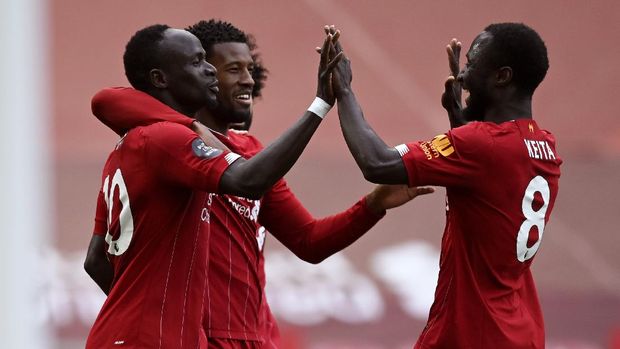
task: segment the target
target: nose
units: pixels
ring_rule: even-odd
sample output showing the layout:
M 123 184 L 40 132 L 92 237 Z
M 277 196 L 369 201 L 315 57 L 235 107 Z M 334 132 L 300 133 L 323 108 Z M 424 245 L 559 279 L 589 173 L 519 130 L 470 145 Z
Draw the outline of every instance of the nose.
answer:
M 241 85 L 253 87 L 255 83 L 254 78 L 253 80 L 252 74 L 249 69 L 244 69 L 239 82 Z
M 217 72 L 217 70 L 213 65 L 208 62 L 205 61 L 205 72 L 207 76 L 215 76 Z

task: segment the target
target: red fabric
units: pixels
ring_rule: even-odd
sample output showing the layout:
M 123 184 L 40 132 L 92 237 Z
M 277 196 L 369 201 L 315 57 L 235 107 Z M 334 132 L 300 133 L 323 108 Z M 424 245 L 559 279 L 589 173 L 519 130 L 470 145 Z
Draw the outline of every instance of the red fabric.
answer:
M 265 280 L 262 249 L 265 237 L 265 229 L 302 259 L 316 263 L 348 246 L 372 227 L 381 217 L 371 213 L 362 200 L 344 212 L 322 219 L 316 219 L 305 209 L 286 184 L 285 180 L 281 180 L 260 200 L 250 200 L 227 195 L 212 195 L 211 216 L 211 254 L 209 274 L 208 321 L 206 325 L 209 337 L 231 338 L 235 339 L 268 341 L 275 326 L 266 326 L 265 319 L 272 317 L 266 304 L 264 296 Z M 229 131 L 227 137 L 218 135 L 221 141 L 232 150 L 250 158 L 262 148 L 256 139 L 248 134 Z
M 210 338 L 225 338 L 250 341 L 259 341 L 268 346 L 279 342 L 279 331 L 264 297 L 265 284 L 263 247 L 267 230 L 298 256 L 309 261 L 317 262 L 346 247 L 370 229 L 382 216 L 373 215 L 366 206 L 363 199 L 344 212 L 322 219 L 315 219 L 296 198 L 284 180 L 280 180 L 261 200 L 251 200 L 230 195 L 211 193 L 207 195 L 207 206 L 211 232 L 210 246 L 209 285 L 205 300 L 204 326 Z M 117 132 L 133 125 L 142 125 L 160 121 L 162 117 L 167 118 L 171 109 L 158 102 L 154 104 L 150 96 L 127 89 L 107 89 L 96 94 L 97 102 L 93 101 L 93 112 L 98 113 L 97 117 Z M 233 151 L 247 158 L 251 157 L 262 149 L 260 141 L 244 132 L 230 130 L 227 135 L 215 134 L 219 139 Z M 171 116 L 170 121 L 179 120 L 179 114 Z M 189 125 L 187 121 L 182 117 L 182 124 Z M 137 106 L 149 105 L 148 110 Z
M 427 324 L 414 348 L 544 348 L 544 324 L 536 290 L 530 269 L 533 258 L 520 261 L 518 257 L 518 246 L 533 247 L 538 238 L 538 228 L 530 228 L 528 223 L 537 217 L 543 228 L 552 211 L 557 193 L 561 161 L 555 149 L 555 139 L 550 133 L 540 130 L 533 120 L 517 120 L 500 124 L 475 122 L 453 130 L 430 141 L 406 144 L 409 151 L 403 157 L 411 186 L 438 185 L 447 187 L 447 220 L 442 242 L 439 279 Z M 522 243 L 518 243 L 519 229 L 524 230 Z M 532 141 L 536 141 L 537 150 L 532 150 Z M 539 175 L 545 180 L 533 179 Z M 550 193 L 546 199 L 542 192 Z
M 206 335 L 201 326 L 203 299 L 207 286 L 208 241 L 210 227 L 202 216 L 207 200 L 206 190 L 215 191 L 221 175 L 229 165 L 223 154 L 209 159 L 202 158 L 195 154 L 192 144 L 198 136 L 182 125 L 170 123 L 158 123 L 154 125 L 132 129 L 119 143 L 106 162 L 102 176 L 102 193 L 99 197 L 96 222 L 106 222 L 108 257 L 114 268 L 114 278 L 110 292 L 92 328 L 87 341 L 87 348 L 117 348 L 121 342 L 123 348 L 206 348 Z M 95 227 L 95 233 L 102 233 L 101 227 Z
M 95 222 L 93 231 L 93 235 L 104 236 L 107 232 L 108 228 L 107 227 L 107 219 L 108 215 L 107 206 L 105 202 L 104 195 L 102 189 L 104 188 L 100 188 L 96 205 Z
M 94 115 L 104 124 L 121 136 L 133 127 L 150 125 L 156 122 L 168 121 L 184 125 L 189 127 L 194 120 L 177 112 L 160 101 L 141 91 L 125 87 L 113 87 L 103 89 L 94 95 L 91 101 L 91 108 Z M 135 117 L 135 115 L 143 114 L 148 111 L 149 117 L 144 119 Z

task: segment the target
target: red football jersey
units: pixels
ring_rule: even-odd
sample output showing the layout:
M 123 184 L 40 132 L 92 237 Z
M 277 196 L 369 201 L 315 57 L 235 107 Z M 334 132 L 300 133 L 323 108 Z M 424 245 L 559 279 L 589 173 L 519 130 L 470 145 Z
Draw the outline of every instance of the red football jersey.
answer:
M 266 302 L 264 293 L 265 281 L 263 249 L 267 230 L 295 254 L 306 261 L 317 263 L 349 245 L 370 229 L 384 215 L 377 215 L 369 211 L 363 198 L 346 211 L 321 219 L 315 219 L 303 206 L 291 191 L 284 180 L 280 180 L 259 200 L 251 200 L 230 195 L 208 194 L 207 203 L 207 214 L 210 224 L 210 238 L 209 285 L 205 301 L 204 327 L 210 337 L 256 341 L 262 342 L 264 347 L 275 347 L 279 336 L 277 326 Z M 109 88 L 101 91 L 93 98 L 93 113 L 105 124 L 119 134 L 134 126 L 167 120 L 188 126 L 194 121 L 146 94 L 129 88 Z M 258 140 L 246 132 L 230 130 L 226 135 L 213 132 L 230 150 L 249 159 L 263 148 Z
M 99 195 L 94 233 L 105 236 L 108 257 L 114 269 L 114 277 L 109 294 L 91 330 L 86 344 L 86 348 L 206 348 L 207 338 L 201 325 L 204 295 L 207 291 L 208 245 L 209 228 L 207 212 L 207 191 L 216 191 L 221 175 L 238 155 L 207 147 L 197 135 L 182 125 L 163 122 L 131 130 L 118 144 L 107 160 L 102 175 L 102 187 Z
M 520 119 L 499 124 L 484 122 L 473 122 L 427 141 L 397 146 L 408 172 L 410 186 L 437 185 L 447 187 L 447 220 L 442 242 L 439 279 L 427 324 L 414 348 L 504 348 L 544 348 L 544 331 L 543 318 L 530 268 L 534 256 L 539 246 L 557 195 L 561 161 L 555 149 L 555 139 L 548 131 L 540 130 L 533 120 Z
M 371 213 L 362 200 L 346 211 L 320 220 L 314 219 L 294 195 L 284 180 L 280 181 L 258 201 L 227 195 L 210 194 L 210 205 L 211 229 L 208 306 L 205 326 L 208 330 L 208 336 L 241 340 L 276 341 L 273 334 L 278 330 L 269 310 L 264 293 L 265 283 L 263 248 L 267 231 L 300 257 L 308 261 L 317 262 L 347 246 L 372 227 L 381 217 Z M 245 132 L 230 130 L 226 136 L 215 133 L 221 141 L 234 152 L 248 158 L 263 149 L 259 141 Z

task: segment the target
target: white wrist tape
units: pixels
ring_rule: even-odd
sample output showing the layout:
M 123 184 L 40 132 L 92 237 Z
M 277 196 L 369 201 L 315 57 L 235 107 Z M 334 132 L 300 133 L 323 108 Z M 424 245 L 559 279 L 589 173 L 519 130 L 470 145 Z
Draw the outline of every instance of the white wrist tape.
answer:
M 307 110 L 315 114 L 321 118 L 323 119 L 327 113 L 331 110 L 332 106 L 320 98 L 316 97 Z

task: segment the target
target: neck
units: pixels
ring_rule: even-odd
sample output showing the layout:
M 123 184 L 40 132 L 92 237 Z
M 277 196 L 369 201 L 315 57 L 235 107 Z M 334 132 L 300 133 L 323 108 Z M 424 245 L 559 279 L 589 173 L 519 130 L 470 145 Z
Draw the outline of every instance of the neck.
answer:
M 486 110 L 484 116 L 484 121 L 487 121 L 496 123 L 500 123 L 516 119 L 532 119 L 531 95 L 530 97 L 512 98 L 508 100 L 499 101 L 489 106 Z
M 230 126 L 231 125 L 227 122 L 215 117 L 214 113 L 206 108 L 202 108 L 195 115 L 196 119 L 209 128 L 224 135 L 226 135 Z
M 153 93 L 152 96 L 173 109 L 180 113 L 193 118 L 195 114 L 196 110 L 190 106 L 182 105 L 174 98 L 171 95 L 164 93 L 163 94 Z

